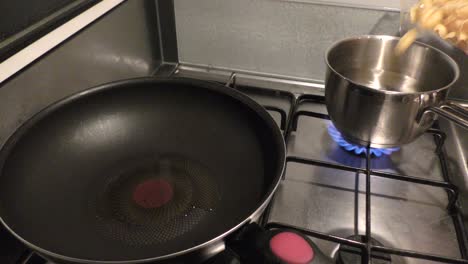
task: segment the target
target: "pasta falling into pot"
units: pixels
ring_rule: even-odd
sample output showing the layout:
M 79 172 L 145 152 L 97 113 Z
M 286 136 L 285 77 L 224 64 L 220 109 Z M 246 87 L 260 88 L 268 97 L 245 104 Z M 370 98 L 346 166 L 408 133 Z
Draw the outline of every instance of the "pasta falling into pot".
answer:
M 418 26 L 408 31 L 400 40 L 395 49 L 396 54 L 403 54 L 416 39 L 421 32 L 425 30 L 429 30 L 434 32 L 443 39 L 461 49 L 468 54 L 468 0 L 421 0 L 410 9 L 409 16 L 412 23 Z

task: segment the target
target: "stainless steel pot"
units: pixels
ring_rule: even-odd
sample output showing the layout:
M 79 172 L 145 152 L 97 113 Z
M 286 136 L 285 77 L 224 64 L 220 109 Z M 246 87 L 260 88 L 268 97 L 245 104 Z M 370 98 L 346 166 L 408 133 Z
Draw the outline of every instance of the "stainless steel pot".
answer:
M 333 123 L 346 139 L 357 144 L 379 148 L 399 146 L 411 142 L 427 130 L 433 123 L 437 115 L 447 118 L 468 129 L 468 110 L 452 102 L 446 100 L 449 89 L 457 80 L 460 74 L 458 66 L 454 60 L 444 53 L 430 46 L 420 43 L 413 44 L 404 55 L 398 56 L 394 55 L 394 49 L 400 38 L 388 36 L 361 36 L 343 40 L 336 43 L 329 49 L 326 55 L 327 70 L 325 84 L 325 93 L 327 109 Z

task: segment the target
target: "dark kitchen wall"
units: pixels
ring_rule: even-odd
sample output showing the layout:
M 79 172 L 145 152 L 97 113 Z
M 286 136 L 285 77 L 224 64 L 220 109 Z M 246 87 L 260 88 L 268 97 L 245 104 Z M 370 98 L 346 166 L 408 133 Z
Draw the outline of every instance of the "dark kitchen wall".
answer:
M 92 6 L 102 0 L 18 0 L 16 1 L 0 1 L 0 62 L 4 60 L 38 39 Z
M 7 137 L 21 124 L 35 113 L 53 102 L 69 95 L 99 84 L 121 79 L 150 75 L 160 63 L 159 44 L 157 37 L 154 1 L 146 0 L 128 0 L 71 38 L 7 81 L 0 85 L 0 146 L 4 143 Z
M 77 0 L 16 0 L 12 1 L 0 1 L 0 41 L 22 30 L 66 6 L 66 5 L 76 1 Z

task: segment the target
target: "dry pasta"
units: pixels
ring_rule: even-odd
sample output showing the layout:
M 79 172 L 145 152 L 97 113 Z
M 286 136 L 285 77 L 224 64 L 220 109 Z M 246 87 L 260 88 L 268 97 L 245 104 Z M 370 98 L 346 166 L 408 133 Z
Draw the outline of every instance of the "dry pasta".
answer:
M 407 32 L 400 40 L 395 49 L 397 54 L 401 54 L 405 52 L 408 47 L 416 40 L 417 36 L 421 30 L 430 30 L 436 33 L 443 39 L 462 49 L 468 54 L 468 0 L 421 0 L 411 8 L 409 14 L 411 22 L 417 25 L 417 27 Z

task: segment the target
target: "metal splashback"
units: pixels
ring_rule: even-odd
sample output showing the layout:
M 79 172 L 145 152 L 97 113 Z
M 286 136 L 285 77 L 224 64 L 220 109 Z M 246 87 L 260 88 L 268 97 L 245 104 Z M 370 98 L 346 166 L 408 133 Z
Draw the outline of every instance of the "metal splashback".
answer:
M 184 63 L 268 74 L 282 75 L 315 83 L 323 83 L 325 72 L 324 53 L 333 42 L 346 37 L 369 34 L 399 35 L 400 17 L 399 12 L 353 8 L 303 2 L 294 2 L 282 0 L 240 0 L 236 1 L 222 0 L 200 0 L 196 1 L 174 0 L 175 16 L 178 44 L 179 60 Z M 468 77 L 451 90 L 451 98 L 468 99 Z M 450 52 L 460 65 L 462 72 L 468 72 L 468 56 Z

